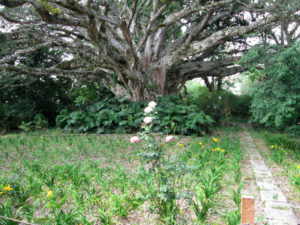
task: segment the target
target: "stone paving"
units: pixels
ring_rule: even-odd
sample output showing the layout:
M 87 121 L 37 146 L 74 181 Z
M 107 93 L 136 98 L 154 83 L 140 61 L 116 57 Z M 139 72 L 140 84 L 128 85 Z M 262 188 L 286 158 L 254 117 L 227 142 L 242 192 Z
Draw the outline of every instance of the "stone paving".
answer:
M 258 188 L 259 188 L 261 199 L 264 203 L 264 215 L 268 225 L 299 225 L 300 222 L 295 215 L 292 210 L 292 205 L 289 204 L 286 198 L 276 183 L 269 168 L 266 165 L 260 154 L 257 150 L 251 137 L 248 131 L 245 130 L 246 148 L 250 156 L 251 162 L 255 177 Z

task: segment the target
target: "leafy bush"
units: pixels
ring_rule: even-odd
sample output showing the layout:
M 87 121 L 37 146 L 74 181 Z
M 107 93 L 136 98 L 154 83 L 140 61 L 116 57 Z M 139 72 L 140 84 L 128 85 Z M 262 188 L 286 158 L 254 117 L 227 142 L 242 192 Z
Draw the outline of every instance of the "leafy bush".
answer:
M 33 120 L 35 115 L 40 114 L 46 117 L 49 124 L 53 126 L 55 123 L 55 119 L 59 112 L 71 102 L 66 93 L 66 89 L 72 83 L 67 79 L 63 79 L 41 78 L 27 86 L 9 87 L 5 88 L 3 92 L 0 96 L 0 128 L 7 130 L 13 130 L 18 128 L 23 121 L 27 123 Z M 5 86 L 5 80 L 0 79 L 0 88 Z M 30 80 L 29 76 L 25 76 Z M 19 79 L 18 82 L 22 82 Z
M 68 96 L 68 92 L 72 85 L 71 79 L 59 77 L 51 77 L 31 75 L 9 72 L 9 73 L 2 71 L 0 78 L 0 88 L 1 92 L 0 99 L 0 129 L 6 131 L 18 129 L 22 122 L 27 123 L 33 120 L 36 114 L 41 114 L 45 116 L 50 125 L 55 125 L 55 119 L 59 112 L 69 104 L 70 104 L 70 100 Z M 60 57 L 61 53 L 56 51 L 45 48 L 46 49 L 40 49 L 32 53 L 30 53 L 19 59 L 20 63 L 35 68 L 48 68 L 52 66 L 56 59 Z
M 143 120 L 145 103 L 141 102 L 137 102 L 131 103 L 130 101 L 123 98 L 112 97 L 106 95 L 97 101 L 87 106 L 84 104 L 78 105 L 77 110 L 69 113 L 68 110 L 62 110 L 56 120 L 58 126 L 68 131 L 75 129 L 80 132 L 96 131 L 99 133 L 130 133 L 138 131 Z M 208 125 L 212 124 L 213 120 L 203 112 L 198 110 L 198 109 L 195 105 L 187 106 L 184 103 L 178 96 L 170 96 L 159 98 L 156 117 L 156 121 L 153 125 L 153 130 L 156 132 L 161 132 L 168 133 L 172 132 L 182 134 L 200 134 L 204 131 L 208 131 Z
M 5 130 L 9 130 L 14 129 L 21 125 L 22 121 L 28 121 L 32 120 L 33 116 L 31 116 L 35 114 L 35 107 L 34 103 L 32 104 L 27 103 L 25 100 L 19 100 L 21 101 L 10 104 L 0 104 L 0 128 L 4 129 Z
M 191 104 L 195 104 L 198 108 L 202 110 L 209 115 L 217 122 L 226 117 L 233 117 L 246 118 L 250 116 L 249 110 L 250 112 L 251 97 L 247 95 L 240 95 L 242 96 L 234 95 L 231 91 L 222 90 L 211 92 L 207 88 L 200 85 L 201 84 L 197 84 L 192 87 L 188 89 L 188 99 Z
M 299 74 L 300 70 L 300 60 L 299 56 L 300 52 L 300 44 L 295 44 L 289 48 L 273 45 L 265 45 L 261 46 L 256 46 L 251 49 L 248 54 L 244 56 L 241 62 L 249 70 L 249 74 L 252 81 L 251 91 L 253 95 L 253 99 L 251 107 L 252 115 L 251 120 L 253 123 L 288 131 L 300 134 L 300 126 L 296 126 L 300 119 L 300 78 Z
M 28 122 L 26 122 L 22 121 L 21 125 L 19 127 L 21 130 L 26 132 L 38 129 L 38 130 L 40 129 L 47 128 L 49 124 L 47 119 L 44 115 L 40 114 L 37 114 L 32 121 Z
M 57 125 L 63 128 L 68 131 L 70 131 L 75 128 L 78 132 L 85 132 L 95 130 L 100 133 L 130 133 L 138 129 L 141 122 L 143 113 L 142 108 L 144 104 L 140 102 L 135 103 L 131 104 L 123 102 L 120 99 L 107 97 L 100 101 L 94 103 L 87 107 L 82 107 L 70 113 L 66 110 L 62 110 L 60 114 L 56 119 Z
M 206 115 L 203 111 L 199 110 L 196 105 L 192 105 L 186 106 L 183 101 L 183 100 L 176 96 L 170 96 L 166 97 L 159 98 L 157 109 L 156 107 L 158 120 L 154 124 L 154 131 L 163 131 L 167 133 L 175 133 L 191 135 L 192 134 L 200 134 L 204 131 L 208 131 L 208 126 L 214 122 L 210 116 Z

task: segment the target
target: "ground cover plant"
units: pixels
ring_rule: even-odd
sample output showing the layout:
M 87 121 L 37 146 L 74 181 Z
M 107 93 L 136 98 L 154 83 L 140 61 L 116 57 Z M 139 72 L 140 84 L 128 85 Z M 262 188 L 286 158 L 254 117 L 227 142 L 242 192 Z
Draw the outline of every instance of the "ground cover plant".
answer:
M 44 132 L 43 135 L 33 135 L 36 133 L 21 134 L 5 136 L 0 138 L 1 155 L 0 166 L 2 172 L 0 176 L 1 200 L 0 215 L 37 224 L 207 224 L 240 224 L 239 204 L 242 184 L 241 177 L 241 163 L 242 155 L 238 137 L 232 137 L 225 135 L 212 137 L 206 136 L 199 138 L 177 137 L 166 137 L 150 131 L 151 125 L 155 121 L 145 119 L 143 123 L 144 129 L 144 140 L 137 142 L 134 138 L 130 144 L 130 135 L 66 135 L 59 133 Z M 12 224 L 10 220 L 1 219 L 2 224 Z M 152 141 L 157 143 L 156 147 L 151 145 Z M 148 118 L 153 114 L 147 114 Z M 142 138 L 141 134 L 137 135 Z
M 266 157 L 270 162 L 274 163 L 284 169 L 286 175 L 289 179 L 290 183 L 294 184 L 295 189 L 300 197 L 300 147 L 295 138 L 282 133 L 273 133 L 266 131 L 262 132 L 258 132 L 253 134 L 257 137 L 263 138 L 267 146 L 268 150 Z

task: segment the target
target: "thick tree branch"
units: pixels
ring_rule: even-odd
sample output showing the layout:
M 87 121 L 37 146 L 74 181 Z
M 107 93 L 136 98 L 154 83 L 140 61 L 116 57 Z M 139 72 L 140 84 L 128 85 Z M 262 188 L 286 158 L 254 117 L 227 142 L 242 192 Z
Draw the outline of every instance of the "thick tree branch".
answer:
M 4 5 L 8 7 L 14 7 L 21 6 L 27 3 L 27 0 L 0 0 L 0 4 L 3 5 Z
M 182 76 L 185 76 L 191 74 L 200 72 L 201 73 L 209 72 L 210 71 L 214 69 L 232 65 L 240 59 L 240 57 L 230 57 L 219 61 L 188 61 L 184 63 L 180 63 L 180 64 L 175 66 L 173 69 L 174 70 Z
M 33 47 L 32 47 L 25 49 L 21 50 L 17 50 L 14 54 L 6 56 L 1 59 L 0 60 L 0 64 L 4 64 L 12 61 L 16 59 L 20 56 L 26 54 L 37 51 L 39 49 L 51 46 L 54 44 L 51 42 L 47 42 L 45 43 L 41 43 L 43 44 L 36 45 Z
M 271 16 L 263 20 L 253 23 L 247 26 L 232 27 L 225 30 L 221 30 L 214 33 L 210 36 L 201 41 L 195 43 L 191 45 L 190 45 L 188 49 L 183 49 L 179 52 L 177 51 L 172 53 L 171 56 L 167 56 L 163 59 L 162 59 L 164 63 L 170 67 L 171 66 L 185 58 L 205 51 L 213 46 L 218 45 L 222 43 L 224 43 L 224 41 L 230 37 L 241 36 L 250 32 L 254 31 L 255 29 L 270 23 L 278 20 L 278 18 L 273 16 Z

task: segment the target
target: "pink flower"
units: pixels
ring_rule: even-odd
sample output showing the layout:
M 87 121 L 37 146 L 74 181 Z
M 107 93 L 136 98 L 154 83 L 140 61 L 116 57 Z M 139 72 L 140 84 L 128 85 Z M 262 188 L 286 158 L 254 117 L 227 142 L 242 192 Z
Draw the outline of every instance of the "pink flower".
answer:
M 148 104 L 148 108 L 149 106 L 153 109 L 156 107 L 157 103 L 153 101 L 152 101 Z
M 130 142 L 132 143 L 136 143 L 140 141 L 140 140 L 138 136 L 134 136 L 130 138 Z
M 144 110 L 145 113 L 151 113 L 153 110 L 153 108 L 149 106 L 147 106 Z
M 169 135 L 170 136 L 166 136 L 166 139 L 165 137 L 166 142 L 172 142 L 174 138 L 173 136 Z
M 145 124 L 149 124 L 153 121 L 153 117 L 145 117 L 143 121 L 144 121 Z

